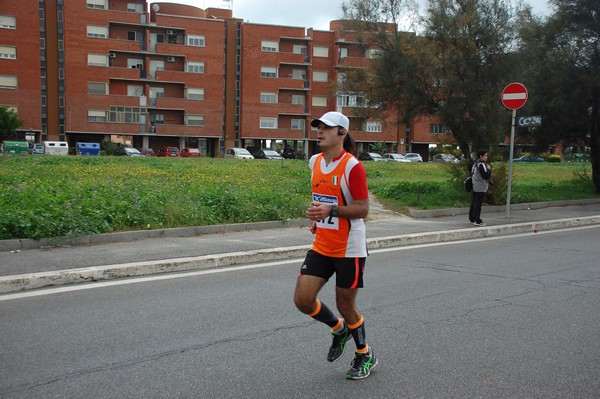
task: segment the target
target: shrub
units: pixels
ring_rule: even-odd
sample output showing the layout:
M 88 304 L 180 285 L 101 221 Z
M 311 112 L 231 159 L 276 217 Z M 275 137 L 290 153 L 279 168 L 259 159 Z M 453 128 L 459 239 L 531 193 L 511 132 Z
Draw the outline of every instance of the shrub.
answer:
M 550 155 L 549 157 L 545 158 L 546 163 L 547 162 L 556 163 L 560 163 L 561 161 L 561 157 L 558 155 Z

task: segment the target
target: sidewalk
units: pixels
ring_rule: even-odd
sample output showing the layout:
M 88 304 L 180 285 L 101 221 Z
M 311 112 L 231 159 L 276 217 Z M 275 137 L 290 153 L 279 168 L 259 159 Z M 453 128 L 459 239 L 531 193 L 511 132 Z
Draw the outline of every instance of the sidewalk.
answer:
M 300 258 L 304 256 L 312 241 L 307 220 L 294 220 L 286 223 L 280 222 L 213 226 L 155 231 L 118 233 L 84 237 L 71 245 L 47 247 L 47 241 L 19 240 L 0 241 L 0 294 L 5 293 L 51 286 L 161 273 L 186 271 L 281 259 Z M 473 227 L 467 220 L 468 209 L 463 208 L 427 211 L 412 211 L 410 217 L 386 210 L 376 200 L 372 200 L 370 214 L 367 220 L 367 238 L 370 249 L 520 233 L 594 224 L 600 224 L 600 199 L 512 205 L 507 219 L 506 207 L 483 206 L 482 217 L 488 227 Z

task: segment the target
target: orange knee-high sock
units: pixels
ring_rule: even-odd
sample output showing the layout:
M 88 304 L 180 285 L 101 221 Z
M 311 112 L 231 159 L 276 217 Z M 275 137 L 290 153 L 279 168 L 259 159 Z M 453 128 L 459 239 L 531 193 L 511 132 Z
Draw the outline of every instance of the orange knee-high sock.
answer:
M 311 317 L 316 320 L 326 324 L 332 328 L 336 326 L 339 322 L 339 318 L 333 314 L 333 313 L 326 305 L 321 303 L 321 301 L 317 299 L 316 302 L 318 303 L 314 311 L 308 314 Z

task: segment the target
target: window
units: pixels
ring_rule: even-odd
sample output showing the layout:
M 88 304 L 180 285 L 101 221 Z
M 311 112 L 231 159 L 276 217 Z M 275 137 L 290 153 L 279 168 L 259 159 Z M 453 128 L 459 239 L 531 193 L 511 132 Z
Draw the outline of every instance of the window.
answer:
M 292 104 L 295 105 L 304 105 L 305 103 L 305 95 L 292 95 Z
M 306 79 L 306 70 L 302 69 L 293 69 L 291 78 L 294 79 L 302 79 L 302 80 Z
M 364 130 L 368 132 L 376 132 L 378 133 L 382 131 L 380 122 L 366 122 Z
M 204 100 L 204 89 L 194 88 L 188 88 L 187 91 L 186 98 L 192 100 Z
M 293 45 L 293 53 L 296 54 L 300 54 L 307 55 L 307 46 L 305 45 Z
M 100 66 L 107 67 L 108 65 L 108 55 L 94 54 L 88 54 L 88 65 L 91 66 Z
M 277 68 L 273 67 L 261 67 L 261 77 L 270 78 L 277 78 Z
M 88 110 L 88 121 L 91 122 L 106 122 L 107 120 L 106 115 L 106 111 L 102 110 Z
M 0 28 L 9 29 L 16 29 L 16 17 L 14 16 L 0 15 Z
M 136 59 L 128 58 L 127 63 L 127 67 L 130 68 L 135 68 L 142 69 L 143 64 L 143 60 L 141 59 Z
M 366 102 L 366 98 L 364 93 L 357 92 L 351 93 L 353 92 L 348 92 L 344 93 L 338 93 L 338 106 L 343 107 L 361 107 L 365 106 Z
M 146 108 L 130 107 L 112 106 L 109 113 L 109 117 L 108 121 L 118 123 L 145 123 Z
M 6 46 L 0 46 L 0 58 L 12 59 L 16 59 L 16 47 Z
M 339 51 L 339 57 L 340 59 L 347 58 L 348 56 L 348 48 L 340 48 Z
M 328 51 L 329 53 L 329 48 L 327 47 L 323 47 L 315 46 L 313 49 L 313 56 L 316 57 L 327 57 L 329 56 Z
M 18 85 L 18 80 L 17 76 L 12 76 L 0 75 L 0 89 L 17 89 Z
M 327 71 L 313 71 L 313 81 L 318 82 L 327 82 L 328 80 L 328 78 Z
M 204 115 L 186 115 L 186 125 L 195 126 L 204 126 Z
M 291 130 L 300 130 L 304 131 L 305 129 L 305 120 L 303 119 L 292 119 L 291 122 Z
M 277 103 L 278 101 L 277 94 L 275 93 L 264 93 L 264 92 L 260 94 L 260 102 L 263 103 Z
M 164 91 L 164 87 L 150 87 L 149 90 L 149 94 L 150 98 L 164 98 L 165 96 Z
M 277 119 L 275 118 L 265 117 L 261 117 L 260 120 L 260 128 L 263 129 L 276 129 L 277 127 Z
M 142 13 L 143 11 L 143 6 L 142 4 L 128 3 L 127 7 L 127 11 L 130 12 Z
M 327 97 L 325 96 L 313 96 L 312 99 L 312 106 L 322 107 L 326 107 L 327 105 Z
M 205 47 L 205 36 L 197 35 L 187 35 L 187 45 L 190 46 Z
M 87 37 L 98 38 L 108 38 L 108 27 L 91 25 L 87 25 Z
M 261 44 L 261 51 L 266 52 L 278 52 L 279 50 L 279 44 L 278 42 L 270 41 L 262 41 Z
M 133 41 L 142 42 L 143 40 L 143 33 L 139 31 L 128 31 L 128 40 Z
M 88 94 L 99 94 L 103 95 L 107 94 L 107 85 L 106 83 L 96 82 L 88 82 Z
M 88 8 L 103 9 L 108 9 L 108 6 L 107 1 L 109 0 L 87 0 L 86 3 Z
M 204 73 L 205 68 L 203 62 L 188 62 L 187 65 L 187 72 L 194 73 Z
M 366 50 L 365 55 L 366 58 L 374 58 L 378 57 L 381 53 L 381 49 L 375 48 L 370 48 Z
M 150 119 L 151 123 L 158 124 L 164 124 L 164 114 L 152 114 L 151 116 L 150 114 Z
M 143 86 L 139 85 L 128 85 L 127 88 L 128 96 L 133 96 L 138 97 L 143 96 L 144 93 Z
M 430 133 L 433 134 L 446 134 L 447 132 L 446 126 L 442 124 L 430 124 Z

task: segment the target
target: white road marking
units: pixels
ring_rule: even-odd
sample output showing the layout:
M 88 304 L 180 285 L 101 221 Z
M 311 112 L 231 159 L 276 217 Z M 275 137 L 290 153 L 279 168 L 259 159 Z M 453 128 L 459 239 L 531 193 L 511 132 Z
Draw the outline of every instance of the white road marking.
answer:
M 91 283 L 87 283 L 69 286 L 43 289 L 0 295 L 0 302 L 4 301 L 42 296 L 68 292 L 79 291 L 107 287 L 182 278 L 236 271 L 271 267 L 296 263 L 301 263 L 304 258 L 291 259 L 238 266 L 202 270 L 197 271 L 155 275 L 145 277 L 131 278 Z M 577 227 L 536 232 L 460 240 L 455 241 L 421 244 L 408 246 L 384 248 L 369 250 L 370 254 L 400 251 L 448 245 L 454 245 L 493 240 L 518 238 L 546 234 L 558 233 L 566 231 L 572 231 L 596 228 L 600 227 L 600 225 L 590 225 Z

